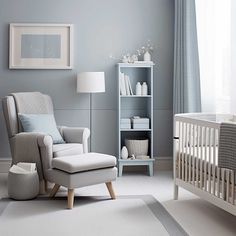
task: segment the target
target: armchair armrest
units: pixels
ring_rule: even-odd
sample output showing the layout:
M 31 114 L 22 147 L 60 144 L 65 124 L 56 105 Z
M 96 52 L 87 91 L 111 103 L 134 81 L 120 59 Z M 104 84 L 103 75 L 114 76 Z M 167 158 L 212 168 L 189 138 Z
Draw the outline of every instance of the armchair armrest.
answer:
M 59 128 L 64 139 L 67 143 L 79 143 L 83 144 L 83 149 L 84 153 L 87 153 L 88 151 L 88 139 L 90 135 L 90 131 L 88 128 L 72 127 L 67 127 L 63 126 Z
M 36 163 L 37 168 L 40 180 L 43 179 L 43 166 L 45 169 L 45 165 L 41 162 L 49 161 L 50 157 L 52 157 L 52 137 L 48 135 L 43 133 L 29 132 L 22 132 L 17 134 L 12 138 L 13 150 L 13 164 L 15 164 L 19 162 L 32 162 Z M 47 152 L 44 151 L 47 150 Z

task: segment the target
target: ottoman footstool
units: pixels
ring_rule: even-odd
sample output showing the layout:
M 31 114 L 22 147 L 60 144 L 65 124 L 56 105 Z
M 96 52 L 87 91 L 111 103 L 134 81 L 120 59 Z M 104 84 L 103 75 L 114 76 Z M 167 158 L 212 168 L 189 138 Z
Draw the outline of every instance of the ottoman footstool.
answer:
M 77 188 L 96 184 L 105 183 L 108 189 L 110 195 L 112 199 L 115 199 L 115 194 L 112 187 L 112 181 L 116 180 L 117 174 L 116 161 L 116 157 L 110 155 L 95 153 L 85 153 L 85 154 L 69 156 L 60 157 L 52 159 L 51 168 L 47 170 L 45 174 L 48 181 L 55 183 L 55 184 L 50 194 L 53 198 L 59 189 L 61 185 L 68 189 L 68 208 L 71 209 L 73 208 L 74 196 L 74 189 Z

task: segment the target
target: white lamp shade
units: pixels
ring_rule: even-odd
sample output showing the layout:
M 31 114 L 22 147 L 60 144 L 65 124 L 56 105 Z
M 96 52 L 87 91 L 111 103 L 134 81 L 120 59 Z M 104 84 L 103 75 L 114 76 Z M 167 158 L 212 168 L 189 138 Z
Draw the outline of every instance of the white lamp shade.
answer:
M 105 77 L 104 72 L 84 72 L 77 75 L 77 93 L 98 93 L 105 92 Z

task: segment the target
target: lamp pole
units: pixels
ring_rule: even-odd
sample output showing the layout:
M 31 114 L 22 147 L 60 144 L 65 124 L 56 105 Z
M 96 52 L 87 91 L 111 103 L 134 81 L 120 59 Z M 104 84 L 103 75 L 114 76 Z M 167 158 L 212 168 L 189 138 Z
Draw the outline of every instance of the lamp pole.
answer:
M 92 118 L 92 93 L 100 93 L 105 92 L 105 76 L 104 72 L 83 72 L 77 75 L 77 92 L 80 93 L 89 93 L 90 95 L 90 107 L 89 116 L 90 122 L 89 120 L 90 130 L 90 144 L 89 142 L 90 148 L 90 153 L 92 149 Z
M 90 93 L 90 153 L 92 150 L 92 93 Z

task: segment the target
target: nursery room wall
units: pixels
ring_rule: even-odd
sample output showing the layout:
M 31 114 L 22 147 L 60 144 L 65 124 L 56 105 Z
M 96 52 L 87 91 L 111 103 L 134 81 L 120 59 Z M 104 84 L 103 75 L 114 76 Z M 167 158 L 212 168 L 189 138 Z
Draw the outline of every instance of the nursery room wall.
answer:
M 106 78 L 106 92 L 102 94 L 94 94 L 92 100 L 92 110 L 93 116 L 92 125 L 92 151 L 116 155 L 117 149 L 117 73 L 115 65 L 119 60 L 109 58 L 110 54 L 119 59 L 123 54 L 134 51 L 142 46 L 150 39 L 155 48 L 152 58 L 155 63 L 154 78 L 154 157 L 170 157 L 172 153 L 172 88 L 174 20 L 174 0 L 87 0 L 69 0 L 65 1 L 51 0 L 32 1 L 22 0 L 16 4 L 15 0 L 0 0 L 0 98 L 14 92 L 38 91 L 51 95 L 54 105 L 56 120 L 59 125 L 89 127 L 89 94 L 76 94 L 76 77 L 78 72 L 87 71 L 104 71 Z M 9 41 L 9 23 L 69 23 L 74 24 L 74 65 L 72 70 L 9 70 L 8 66 L 9 55 L 8 51 Z M 10 152 L 2 109 L 1 106 L 0 111 L 0 158 L 10 158 Z

